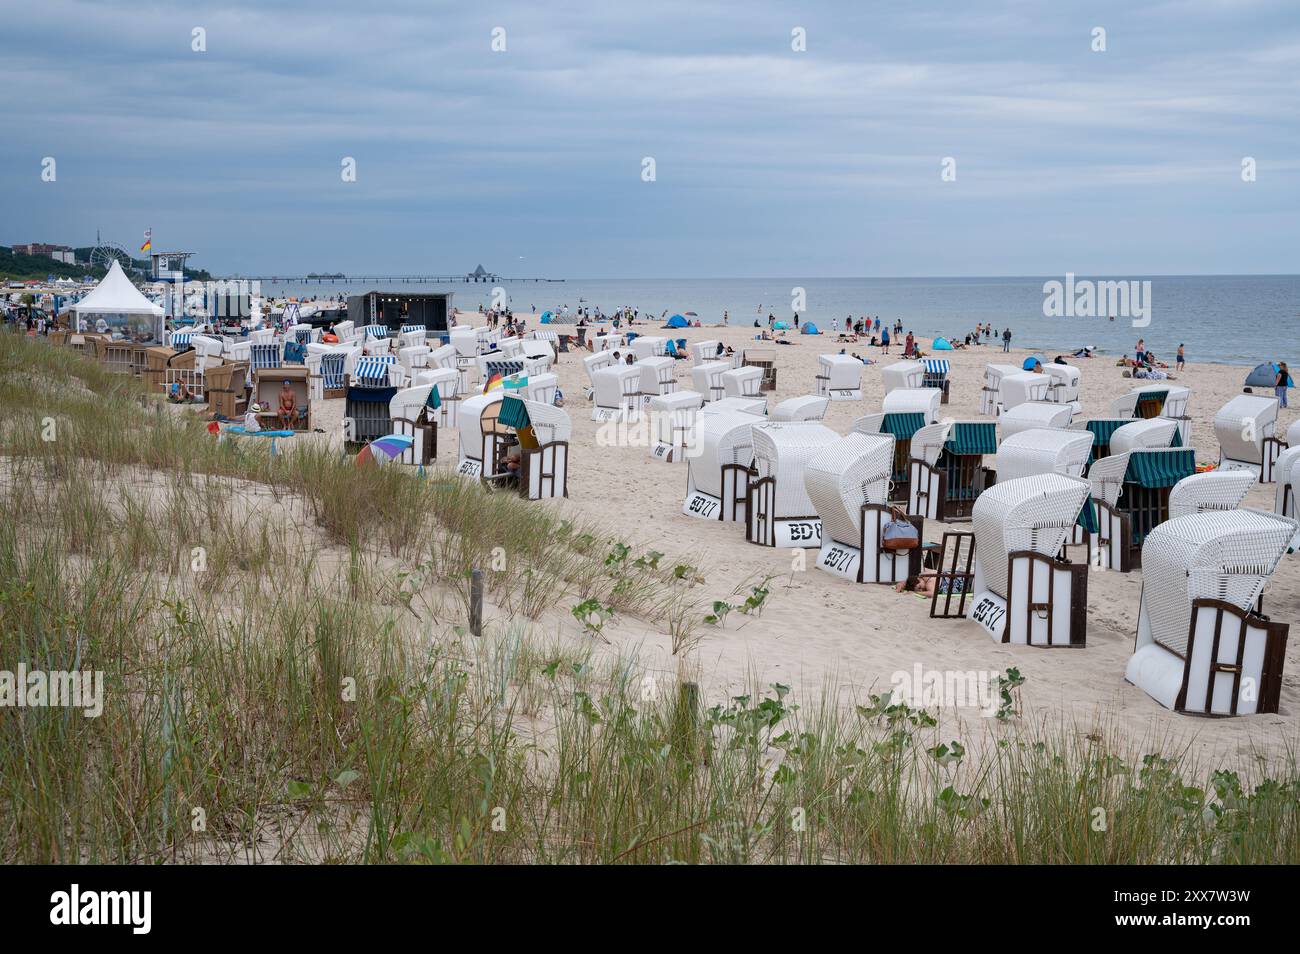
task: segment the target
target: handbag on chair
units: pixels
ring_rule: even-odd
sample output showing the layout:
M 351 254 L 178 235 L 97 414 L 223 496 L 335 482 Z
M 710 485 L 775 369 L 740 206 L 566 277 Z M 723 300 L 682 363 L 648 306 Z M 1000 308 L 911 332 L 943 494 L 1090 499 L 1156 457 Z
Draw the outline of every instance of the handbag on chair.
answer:
M 892 512 L 892 519 L 883 525 L 881 535 L 883 549 L 890 551 L 906 551 L 920 546 L 919 535 L 914 525 L 895 508 Z

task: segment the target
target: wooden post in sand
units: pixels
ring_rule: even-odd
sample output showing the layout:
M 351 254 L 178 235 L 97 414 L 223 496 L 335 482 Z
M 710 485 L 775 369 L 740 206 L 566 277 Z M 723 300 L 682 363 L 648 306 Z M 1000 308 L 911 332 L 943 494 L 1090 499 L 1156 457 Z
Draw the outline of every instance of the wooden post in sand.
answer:
M 471 633 L 478 638 L 482 636 L 483 575 L 480 569 L 472 569 L 470 576 L 470 594 L 469 625 Z

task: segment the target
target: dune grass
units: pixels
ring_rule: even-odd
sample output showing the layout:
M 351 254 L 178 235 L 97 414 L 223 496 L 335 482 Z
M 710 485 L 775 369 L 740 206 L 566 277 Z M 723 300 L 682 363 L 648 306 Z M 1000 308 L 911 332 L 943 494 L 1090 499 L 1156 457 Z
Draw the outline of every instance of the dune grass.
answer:
M 660 554 L 636 553 L 593 526 L 574 526 L 545 509 L 455 478 L 419 479 L 398 468 L 360 468 L 326 451 L 301 448 L 273 459 L 255 442 L 215 442 L 197 419 L 154 407 L 136 385 L 66 351 L 4 334 L 0 349 L 0 668 L 88 669 L 106 674 L 105 709 L 97 719 L 63 708 L 0 709 L 0 857 L 16 862 L 803 863 L 833 862 L 1270 863 L 1300 860 L 1300 782 L 1293 762 L 1269 779 L 1254 764 L 1209 773 L 1181 753 L 1125 751 L 1104 732 L 1044 734 L 1013 720 L 989 722 L 984 738 L 956 740 L 935 715 L 875 697 L 847 707 L 832 684 L 815 699 L 792 699 L 784 686 L 756 686 L 743 698 L 713 699 L 591 639 L 553 636 L 557 618 L 576 628 L 569 608 L 584 601 L 660 623 L 683 653 L 709 634 L 696 618 L 708 602 L 697 572 Z M 484 567 L 496 619 L 480 639 L 466 633 L 467 572 Z

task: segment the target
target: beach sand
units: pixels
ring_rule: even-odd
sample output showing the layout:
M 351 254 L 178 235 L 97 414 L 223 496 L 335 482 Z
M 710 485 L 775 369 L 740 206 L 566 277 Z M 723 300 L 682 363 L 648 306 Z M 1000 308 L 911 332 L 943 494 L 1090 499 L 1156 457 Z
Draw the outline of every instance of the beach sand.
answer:
M 687 479 L 687 464 L 654 462 L 647 447 L 597 447 L 580 352 L 561 355 L 556 369 L 573 423 L 568 501 L 542 503 L 602 524 L 616 538 L 637 548 L 662 551 L 667 565 L 683 561 L 699 567 L 707 582 L 699 588 L 702 599 L 741 602 L 753 584 L 771 576 L 770 593 L 761 616 L 730 615 L 722 626 L 701 625 L 699 642 L 686 660 L 672 655 L 669 635 L 632 618 L 616 617 L 604 630 L 617 652 L 635 652 L 641 661 L 671 680 L 683 674 L 700 682 L 710 705 L 759 685 L 786 684 L 805 705 L 833 683 L 845 704 L 866 703 L 870 694 L 887 692 L 894 672 L 915 670 L 1002 671 L 1015 666 L 1025 677 L 1022 718 L 1047 731 L 1086 735 L 1102 729 L 1140 752 L 1180 744 L 1206 765 L 1241 764 L 1254 752 L 1271 762 L 1294 748 L 1300 703 L 1300 633 L 1291 633 L 1279 714 L 1230 719 L 1208 719 L 1172 713 L 1123 679 L 1133 645 L 1143 574 L 1092 570 L 1089 575 L 1087 648 L 1039 649 L 995 644 L 976 622 L 929 618 L 930 599 L 895 592 L 891 586 L 852 584 L 815 568 L 816 550 L 806 551 L 805 570 L 793 569 L 793 553 L 746 543 L 743 524 L 699 520 L 681 514 Z M 789 347 L 754 341 L 758 328 L 714 326 L 667 331 L 639 322 L 635 332 L 692 340 L 719 339 L 737 350 L 757 346 L 774 351 L 778 362 L 777 390 L 767 394 L 770 408 L 780 400 L 813 392 L 819 354 L 839 351 L 834 335 L 789 337 Z M 1212 422 L 1215 411 L 1240 391 L 1249 368 L 1192 363 L 1177 382 L 1192 389 L 1190 411 L 1198 463 L 1219 460 Z M 942 417 L 988 421 L 977 413 L 984 366 L 989 363 L 1020 363 L 1029 352 L 1014 349 L 1008 356 L 992 344 L 943 354 L 952 363 L 950 403 L 942 407 Z M 1105 416 L 1112 400 L 1141 383 L 1124 377 L 1114 355 L 1079 360 L 1065 357 L 1082 368 L 1083 417 Z M 898 346 L 889 357 L 860 343 L 844 347 L 882 363 L 863 368 L 863 400 L 831 403 L 824 423 L 842 435 L 856 418 L 880 409 L 883 397 L 880 366 L 902 358 Z M 1286 556 L 1264 592 L 1265 611 L 1282 622 L 1300 619 L 1300 553 Z M 439 468 L 455 467 L 458 434 L 439 434 Z M 1245 504 L 1272 511 L 1275 485 L 1255 485 Z M 947 711 L 968 729 L 990 724 L 971 708 Z M 924 539 L 938 541 L 945 529 L 970 529 L 969 521 L 950 525 L 927 520 Z M 555 618 L 549 625 L 582 640 L 572 619 Z M 678 388 L 691 388 L 688 360 L 677 365 Z M 1296 417 L 1296 410 L 1281 411 L 1280 434 Z M 462 323 L 483 323 L 480 315 L 466 314 Z

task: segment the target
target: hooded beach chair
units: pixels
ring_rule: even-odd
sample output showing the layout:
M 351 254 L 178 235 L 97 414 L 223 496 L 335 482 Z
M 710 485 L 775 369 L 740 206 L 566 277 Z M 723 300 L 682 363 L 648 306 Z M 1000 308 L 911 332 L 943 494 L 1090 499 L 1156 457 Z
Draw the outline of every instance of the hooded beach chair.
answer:
M 1000 379 L 999 394 L 1000 414 L 1023 404 L 1048 402 L 1053 380 L 1046 374 L 1022 371 L 1015 374 L 1006 374 Z
M 480 354 L 492 354 L 503 358 L 522 359 L 524 352 L 524 340 L 519 338 L 511 337 L 498 340 L 493 348 Z
M 1255 481 L 1253 475 L 1245 471 L 1211 471 L 1202 473 L 1195 473 L 1180 480 L 1170 491 L 1168 501 L 1168 520 L 1195 513 L 1214 511 L 1229 511 L 1238 509 Z
M 921 387 L 937 389 L 942 393 L 941 402 L 946 405 L 949 401 L 950 375 L 950 363 L 948 359 L 936 358 L 926 358 L 922 360 L 925 371 Z
M 1276 436 L 1279 402 L 1275 397 L 1241 394 L 1228 401 L 1215 416 L 1214 427 L 1221 451 L 1219 470 L 1248 470 L 1262 483 L 1273 482 L 1273 466 L 1285 445 Z
M 1142 547 L 1143 582 L 1134 652 L 1126 667 L 1125 678 L 1165 707 L 1179 712 L 1223 716 L 1278 712 L 1289 624 L 1271 620 L 1261 612 L 1263 588 L 1300 526 L 1292 520 L 1253 509 L 1192 514 L 1169 520 L 1152 531 Z
M 666 357 L 666 349 L 667 339 L 662 337 L 638 335 L 628 345 L 637 361 L 654 357 Z
M 1027 430 L 1062 429 L 1069 427 L 1073 414 L 1071 406 L 1048 403 L 1025 403 L 1008 410 L 1000 416 L 998 422 L 1003 443 L 1013 435 Z M 1093 442 L 1090 434 L 1089 447 Z
M 399 348 L 397 352 L 398 361 L 406 371 L 408 376 L 412 378 L 419 371 L 427 368 L 432 349 L 425 345 L 419 344 Z
M 816 566 L 827 572 L 858 583 L 892 583 L 920 574 L 922 550 L 919 546 L 903 552 L 885 549 L 882 528 L 892 520 L 894 508 L 889 505 L 891 476 L 895 454 L 892 434 L 854 432 L 821 449 L 807 464 L 803 472 L 807 494 L 821 521 L 821 545 Z M 923 517 L 908 517 L 921 539 Z
M 726 355 L 725 350 L 719 352 L 720 341 L 710 339 L 689 343 L 688 347 L 693 367 L 707 362 L 720 361 L 725 363 L 732 368 L 740 366 L 741 354 Z
M 633 366 L 640 372 L 640 390 L 644 401 L 648 403 L 651 398 L 672 393 L 676 388 L 674 359 L 666 356 L 651 356 L 639 359 Z
M 767 401 L 764 397 L 726 397 L 715 401 L 705 403 L 701 410 L 702 414 L 707 415 L 715 413 L 728 413 L 737 412 L 749 414 L 762 418 L 768 413 L 766 407 Z
M 543 340 L 523 339 L 522 356 L 525 373 L 531 375 L 549 373 L 556 361 L 556 353 L 551 344 Z
M 889 433 L 894 439 L 895 462 L 891 476 L 893 499 L 900 502 L 907 501 L 910 475 L 911 440 L 918 430 L 937 421 L 943 392 L 929 388 L 898 388 L 885 394 L 881 412 L 866 415 L 854 421 L 852 431 L 868 434 Z
M 779 422 L 821 421 L 824 417 L 829 405 L 830 398 L 816 395 L 805 395 L 788 399 L 777 404 L 773 409 L 771 415 L 771 420 Z
M 1091 485 L 1096 531 L 1089 540 L 1093 565 L 1098 568 L 1127 572 L 1140 564 L 1144 539 L 1154 528 L 1169 518 L 1169 495 L 1177 483 L 1195 472 L 1195 453 L 1191 448 L 1139 447 L 1135 449 L 1116 452 L 1093 462 L 1088 471 L 1088 478 Z
M 407 385 L 405 373 L 393 355 L 354 357 L 351 353 L 345 361 L 347 383 L 345 417 L 352 422 L 350 432 L 354 441 L 367 442 L 392 432 L 389 410 L 390 401 L 397 390 Z
M 1001 384 L 1004 377 L 1024 373 L 1023 368 L 1017 365 L 994 363 L 986 365 L 984 375 L 984 382 L 981 392 L 980 414 L 998 416 L 1002 413 Z
M 693 385 L 693 389 L 702 395 L 706 403 L 718 400 L 726 396 L 723 375 L 732 369 L 731 363 L 722 361 L 706 361 L 692 367 L 691 372 Z
M 1051 379 L 1048 397 L 1050 403 L 1067 406 L 1076 414 L 1083 409 L 1080 402 L 1081 380 L 1081 369 L 1075 366 L 1052 363 L 1044 363 L 1041 371 Z
M 436 422 L 441 429 L 457 429 L 459 422 L 459 410 L 461 402 L 460 376 L 455 368 L 434 368 L 418 371 L 415 378 L 415 383 L 421 385 L 427 384 L 436 387 L 439 393 L 439 405 L 436 411 Z
M 1175 421 L 1179 428 L 1181 445 L 1191 446 L 1191 422 L 1187 413 L 1191 392 L 1189 388 L 1166 382 L 1158 382 L 1138 387 L 1111 402 L 1111 416 L 1115 418 L 1149 419 L 1155 417 L 1161 417 Z
M 571 424 L 568 415 L 560 408 L 508 394 L 496 407 L 494 434 L 501 438 L 494 441 L 490 452 L 485 446 L 483 461 L 488 462 L 488 472 L 483 475 L 484 483 L 490 486 L 513 485 L 524 499 L 534 500 L 567 497 L 567 462 Z M 514 446 L 519 447 L 519 466 L 516 473 L 507 466 Z
M 846 354 L 823 354 L 818 357 L 819 371 L 816 377 L 816 394 L 837 401 L 862 399 L 861 379 L 863 363 L 858 359 Z
M 639 420 L 642 402 L 641 391 L 641 370 L 634 365 L 612 364 L 592 373 L 594 406 L 592 412 L 592 421 L 622 420 L 630 422 Z
M 701 413 L 697 421 L 694 454 L 688 454 L 688 488 L 682 511 L 686 515 L 704 519 L 727 521 L 742 521 L 746 519 L 750 471 L 753 459 L 752 427 L 759 421 L 754 415 L 736 411 L 728 411 L 709 414 Z
M 1054 473 L 1081 479 L 1089 462 L 1093 435 L 1085 430 L 1043 429 L 1027 429 L 1003 438 L 998 447 L 995 457 L 995 471 L 998 482 Z
M 1086 639 L 1088 566 L 1061 560 L 1058 556 L 1068 541 L 1090 492 L 1087 481 L 1053 472 L 996 483 L 981 494 L 972 511 L 972 531 L 975 539 L 973 596 L 966 617 L 981 624 L 995 641 L 1046 648 L 1085 646 Z
M 1289 426 L 1286 432 L 1286 444 L 1290 447 L 1300 446 L 1300 418 Z
M 503 460 L 506 447 L 510 442 L 506 425 L 498 426 L 498 417 L 501 403 L 507 392 L 502 389 L 495 389 L 485 394 L 478 394 L 467 397 L 459 402 L 459 456 L 457 473 L 464 477 L 479 479 L 486 473 L 485 460 L 493 467 L 496 461 Z
M 592 348 L 593 352 L 611 351 L 623 349 L 624 343 L 624 336 L 621 334 L 605 334 L 603 335 L 597 335 L 592 338 L 593 347 Z
M 898 388 L 919 389 L 923 387 L 926 373 L 924 365 L 918 361 L 907 360 L 898 362 L 882 367 L 881 372 L 883 386 L 885 395 Z
M 386 325 L 380 324 L 370 324 L 363 327 L 362 330 L 364 332 L 367 346 L 377 342 L 382 343 L 386 345 L 389 337 L 389 330 Z
M 761 395 L 764 374 L 764 370 L 757 366 L 749 365 L 724 371 L 721 375 L 724 397 L 757 397 Z
M 753 473 L 749 484 L 746 537 L 753 544 L 786 548 L 821 548 L 821 520 L 808 496 L 804 475 L 806 464 L 822 450 L 841 439 L 839 434 L 819 422 L 769 422 L 756 422 L 752 427 Z
M 1109 444 L 1109 453 L 1113 455 L 1141 449 L 1160 449 L 1180 445 L 1179 432 L 1176 422 L 1161 418 L 1133 420 L 1112 431 Z
M 925 425 L 913 434 L 910 447 L 908 483 L 908 512 L 943 521 L 961 519 L 970 515 L 977 499 L 992 482 L 995 474 L 983 464 L 984 456 L 997 453 L 997 427 L 993 422 L 959 421 Z
M 522 389 L 524 399 L 533 402 L 554 405 L 556 394 L 559 388 L 557 375 L 549 373 L 541 374 L 527 374 Z
M 1300 444 L 1300 443 L 1291 446 L 1280 455 L 1275 466 L 1276 489 L 1275 494 L 1275 510 L 1279 515 L 1300 521 Z M 1300 533 L 1291 543 L 1291 550 L 1300 550 Z
M 595 373 L 614 364 L 613 351 L 603 351 L 584 356 L 582 360 L 588 380 L 588 398 L 594 394 L 595 382 Z
M 429 406 L 431 393 L 436 386 L 432 384 L 422 384 L 398 390 L 389 401 L 390 432 L 410 437 L 413 443 L 411 447 L 402 451 L 392 462 L 416 466 L 429 465 L 436 457 L 437 423 L 435 409 Z
M 702 396 L 697 392 L 689 390 L 677 390 L 667 394 L 651 397 L 649 404 L 650 421 L 653 432 L 653 441 L 650 448 L 652 458 L 666 462 L 673 462 L 684 458 L 689 447 L 693 446 L 696 437 L 695 428 L 703 402 Z

